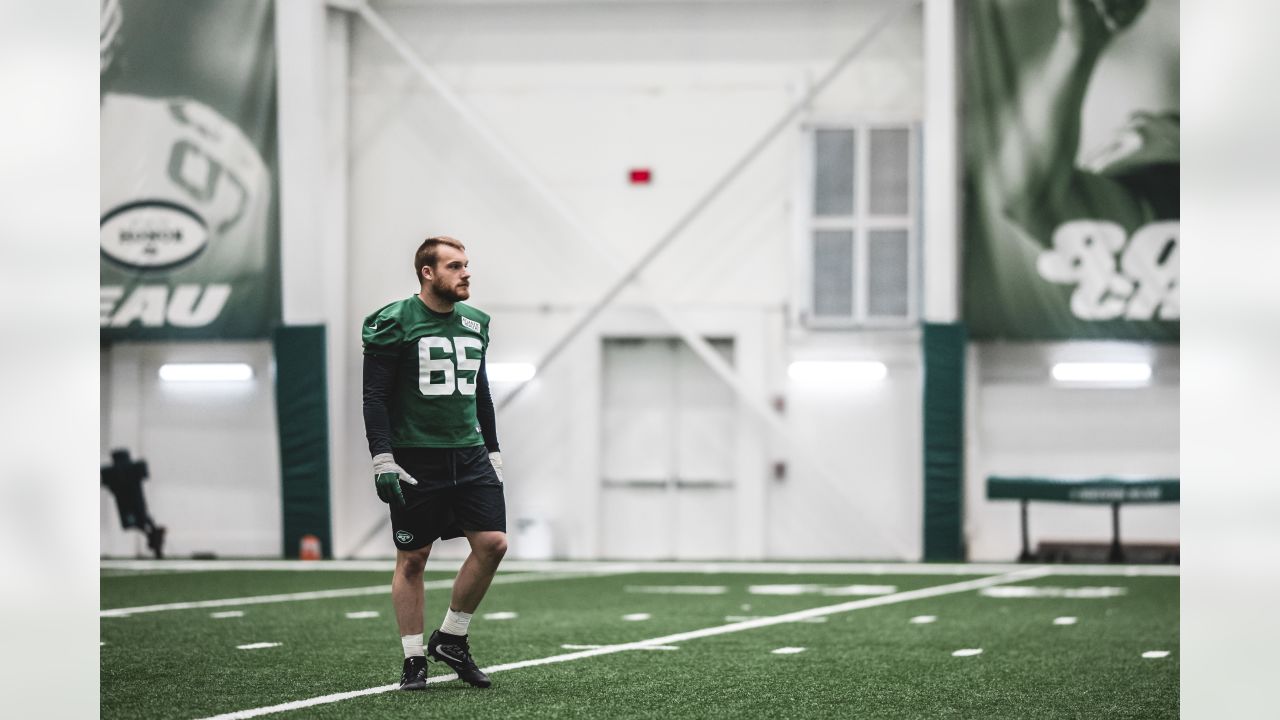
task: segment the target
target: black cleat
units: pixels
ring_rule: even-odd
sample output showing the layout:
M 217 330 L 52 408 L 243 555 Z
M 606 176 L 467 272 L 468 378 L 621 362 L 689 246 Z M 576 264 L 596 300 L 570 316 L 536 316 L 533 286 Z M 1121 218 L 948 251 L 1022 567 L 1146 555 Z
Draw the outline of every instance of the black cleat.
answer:
M 460 679 L 475 687 L 482 688 L 489 688 L 492 682 L 477 666 L 470 654 L 467 637 L 447 634 L 437 630 L 430 635 L 427 645 L 427 654 L 436 660 L 444 663 L 454 670 Z
M 427 662 L 424 656 L 405 657 L 399 690 L 425 690 L 427 675 Z

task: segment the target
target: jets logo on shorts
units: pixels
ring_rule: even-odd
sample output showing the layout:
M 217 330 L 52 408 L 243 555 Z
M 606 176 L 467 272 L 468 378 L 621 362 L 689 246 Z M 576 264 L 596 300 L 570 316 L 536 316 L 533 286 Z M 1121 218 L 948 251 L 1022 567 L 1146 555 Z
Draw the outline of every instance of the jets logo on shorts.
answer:
M 461 324 L 466 328 L 475 332 L 480 333 L 481 331 L 481 325 L 476 321 L 466 317 L 460 317 Z
M 407 544 L 413 540 L 413 535 L 405 530 L 398 530 L 394 536 L 396 541 L 401 544 Z

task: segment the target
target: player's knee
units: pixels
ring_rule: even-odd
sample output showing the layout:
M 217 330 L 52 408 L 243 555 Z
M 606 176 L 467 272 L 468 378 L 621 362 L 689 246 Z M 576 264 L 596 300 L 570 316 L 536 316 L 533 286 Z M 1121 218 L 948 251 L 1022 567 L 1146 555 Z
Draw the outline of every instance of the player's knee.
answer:
M 484 538 L 480 549 L 482 554 L 489 560 L 495 563 L 501 560 L 505 555 L 508 545 L 505 533 L 493 533 Z
M 400 552 L 398 556 L 397 569 L 398 573 L 410 579 L 417 579 L 423 574 L 428 556 L 427 552 L 423 551 L 419 552 Z

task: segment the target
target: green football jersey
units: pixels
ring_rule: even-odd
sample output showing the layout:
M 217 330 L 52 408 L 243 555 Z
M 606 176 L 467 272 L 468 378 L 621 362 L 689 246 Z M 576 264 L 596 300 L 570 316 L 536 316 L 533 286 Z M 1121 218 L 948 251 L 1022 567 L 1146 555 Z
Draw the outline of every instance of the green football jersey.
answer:
M 430 311 L 417 295 L 387 305 L 365 318 L 362 331 L 364 354 L 397 359 L 395 387 L 388 404 L 392 447 L 425 447 L 444 448 L 471 447 L 484 444 L 477 418 L 476 405 L 477 376 L 488 344 L 489 315 L 464 303 L 457 303 L 452 313 L 443 315 Z

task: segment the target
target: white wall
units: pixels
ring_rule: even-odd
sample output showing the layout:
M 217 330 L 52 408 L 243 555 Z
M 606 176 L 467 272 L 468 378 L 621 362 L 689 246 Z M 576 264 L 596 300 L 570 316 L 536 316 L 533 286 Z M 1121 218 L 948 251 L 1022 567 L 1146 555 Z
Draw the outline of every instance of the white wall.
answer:
M 986 500 L 985 481 L 988 475 L 1035 475 L 1073 477 L 1113 475 L 1179 476 L 1179 352 L 1177 347 L 1105 342 L 982 344 L 969 354 L 973 369 L 969 385 L 970 432 L 967 464 L 965 528 L 970 560 L 1014 560 L 1020 550 L 1019 502 Z M 1108 541 L 1111 535 L 1110 507 L 1041 502 L 1028 506 L 1032 546 L 1040 540 Z M 1048 378 L 1053 362 L 1096 360 L 1141 360 L 1153 365 L 1152 383 L 1141 388 L 1071 388 L 1053 384 Z M 1122 539 L 1127 542 L 1179 542 L 1179 512 L 1177 504 L 1125 505 L 1121 512 Z
M 353 16 L 350 51 L 349 334 L 345 368 L 349 407 L 357 408 L 361 358 L 353 320 L 415 290 L 410 262 L 413 249 L 427 234 L 452 234 L 467 243 L 475 274 L 473 301 L 494 315 L 491 361 L 535 361 L 599 297 L 624 267 L 657 240 L 892 2 L 778 2 L 445 3 L 376 5 L 378 12 L 575 214 L 592 237 L 583 239 L 434 91 L 427 87 L 365 22 Z M 743 527 L 759 529 L 741 542 L 741 557 L 919 557 L 920 415 L 918 341 L 833 333 L 816 336 L 787 326 L 797 172 L 804 147 L 798 127 L 780 137 L 644 274 L 644 284 L 697 333 L 735 337 L 743 386 L 758 399 L 787 398 L 783 432 L 744 408 L 743 427 L 757 439 L 738 461 Z M 628 290 L 498 419 L 508 479 L 508 516 L 548 518 L 559 557 L 593 557 L 598 550 L 600 339 L 616 332 L 673 334 L 635 290 Z M 920 11 L 914 9 L 892 26 L 812 105 L 810 118 L 920 118 L 923 109 Z M 334 526 L 337 553 L 390 554 L 385 529 L 368 544 L 359 543 L 386 513 L 370 489 L 361 417 L 352 410 L 338 441 L 347 445 L 347 462 L 335 472 L 334 503 L 348 514 Z M 886 353 L 891 379 L 871 395 L 834 408 L 822 392 L 788 387 L 786 363 L 819 350 L 840 356 Z M 789 508 L 815 503 L 826 513 L 813 533 L 787 526 L 798 518 Z M 653 185 L 633 188 L 625 180 L 629 167 L 652 168 Z M 788 480 L 771 487 L 768 473 L 777 460 L 789 462 Z M 436 554 L 458 554 L 462 548 L 442 546 Z M 871 531 L 876 518 L 888 534 Z
M 272 352 L 269 341 L 250 342 L 118 343 L 102 352 L 102 462 L 108 464 L 111 449 L 125 448 L 148 463 L 151 478 L 142 483 L 150 514 L 159 525 L 168 527 L 165 555 L 188 556 L 196 552 L 212 552 L 220 556 L 277 556 L 281 553 L 282 531 L 279 459 L 274 401 Z M 235 383 L 176 383 L 160 381 L 157 371 L 165 362 L 245 362 L 254 369 L 253 380 Z M 101 555 L 130 557 L 149 554 L 141 532 L 121 530 L 114 497 L 101 487 Z
M 790 435 L 786 478 L 769 481 L 768 555 L 779 558 L 812 558 L 919 559 L 922 551 L 922 364 L 918 331 L 869 333 L 856 337 L 833 336 L 791 339 L 790 360 L 878 360 L 887 364 L 888 378 L 878 383 L 841 387 L 808 385 L 794 381 L 784 383 Z

